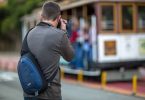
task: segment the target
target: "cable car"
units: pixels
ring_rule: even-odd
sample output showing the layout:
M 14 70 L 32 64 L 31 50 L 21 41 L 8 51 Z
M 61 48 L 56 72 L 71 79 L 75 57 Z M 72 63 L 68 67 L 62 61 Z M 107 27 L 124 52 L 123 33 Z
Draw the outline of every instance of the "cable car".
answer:
M 60 4 L 62 12 L 62 17 L 66 19 L 70 19 L 73 15 L 78 17 L 80 24 L 80 28 L 86 20 L 87 21 L 88 21 L 91 27 L 92 45 L 92 57 L 93 63 L 94 63 L 91 71 L 87 71 L 85 75 L 91 75 L 93 74 L 88 73 L 87 72 L 101 71 L 96 74 L 94 73 L 93 75 L 99 75 L 104 70 L 112 71 L 119 70 L 115 72 L 117 75 L 118 71 L 121 73 L 125 71 L 126 69 L 130 70 L 135 69 L 135 70 L 139 68 L 145 64 L 145 0 L 62 0 L 60 1 L 58 0 L 59 5 Z M 40 8 L 30 15 L 23 18 L 25 20 L 23 24 L 23 34 L 25 34 L 28 28 L 34 25 L 39 21 L 38 17 L 36 17 L 36 11 L 38 15 L 40 13 Z M 66 69 L 66 71 L 74 73 L 78 73 L 75 70 L 74 72 L 70 69 Z M 132 75 L 134 74 L 134 70 L 131 74 Z

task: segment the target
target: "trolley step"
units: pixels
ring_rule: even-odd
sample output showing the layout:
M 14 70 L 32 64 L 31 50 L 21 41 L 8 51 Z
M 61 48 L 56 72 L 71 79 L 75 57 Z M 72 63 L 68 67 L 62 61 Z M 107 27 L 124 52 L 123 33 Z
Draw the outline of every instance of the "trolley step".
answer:
M 92 71 L 86 71 L 82 70 L 83 74 L 83 76 L 100 76 L 101 75 L 101 71 L 100 70 Z M 74 69 L 68 68 L 64 66 L 61 66 L 62 69 L 63 67 L 64 73 L 68 74 L 72 74 L 76 75 L 81 71 L 77 69 L 78 70 Z

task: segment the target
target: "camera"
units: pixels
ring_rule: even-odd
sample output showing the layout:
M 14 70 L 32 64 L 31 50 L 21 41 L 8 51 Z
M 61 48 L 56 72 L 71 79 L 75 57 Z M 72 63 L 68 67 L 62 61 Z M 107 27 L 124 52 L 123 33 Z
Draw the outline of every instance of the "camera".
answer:
M 72 21 L 70 19 L 66 24 L 66 29 L 68 37 L 70 37 L 72 30 L 71 29 L 72 25 Z M 57 28 L 61 29 L 61 21 L 59 20 Z

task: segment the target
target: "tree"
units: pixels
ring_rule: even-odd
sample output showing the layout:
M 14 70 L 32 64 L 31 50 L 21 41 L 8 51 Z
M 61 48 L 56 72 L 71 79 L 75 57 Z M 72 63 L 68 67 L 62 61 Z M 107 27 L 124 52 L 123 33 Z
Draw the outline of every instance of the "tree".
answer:
M 39 6 L 42 1 L 43 0 L 8 0 L 6 5 L 4 6 L 0 6 L 0 40 L 4 42 L 8 41 L 12 43 L 12 42 L 15 43 L 16 41 L 16 39 L 20 38 L 20 36 L 21 30 L 20 32 L 21 25 L 20 21 L 21 17 L 25 15 L 26 14 L 31 13 L 33 10 L 34 9 Z

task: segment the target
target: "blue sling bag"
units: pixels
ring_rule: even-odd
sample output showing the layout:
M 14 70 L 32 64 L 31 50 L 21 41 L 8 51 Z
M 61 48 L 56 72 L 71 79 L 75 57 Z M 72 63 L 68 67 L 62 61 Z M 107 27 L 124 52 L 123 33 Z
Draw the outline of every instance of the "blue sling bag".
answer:
M 44 89 L 47 89 L 49 83 L 53 80 L 57 73 L 58 69 L 54 72 L 54 74 L 49 78 L 51 79 L 46 80 L 39 64 L 37 60 L 30 50 L 29 49 L 27 42 L 27 38 L 28 34 L 31 30 L 26 34 L 26 35 L 23 42 L 21 52 L 21 58 L 19 60 L 17 68 L 19 79 L 22 87 L 25 93 L 30 94 L 28 95 L 33 95 L 37 96 L 38 95 L 42 92 L 46 90 Z

